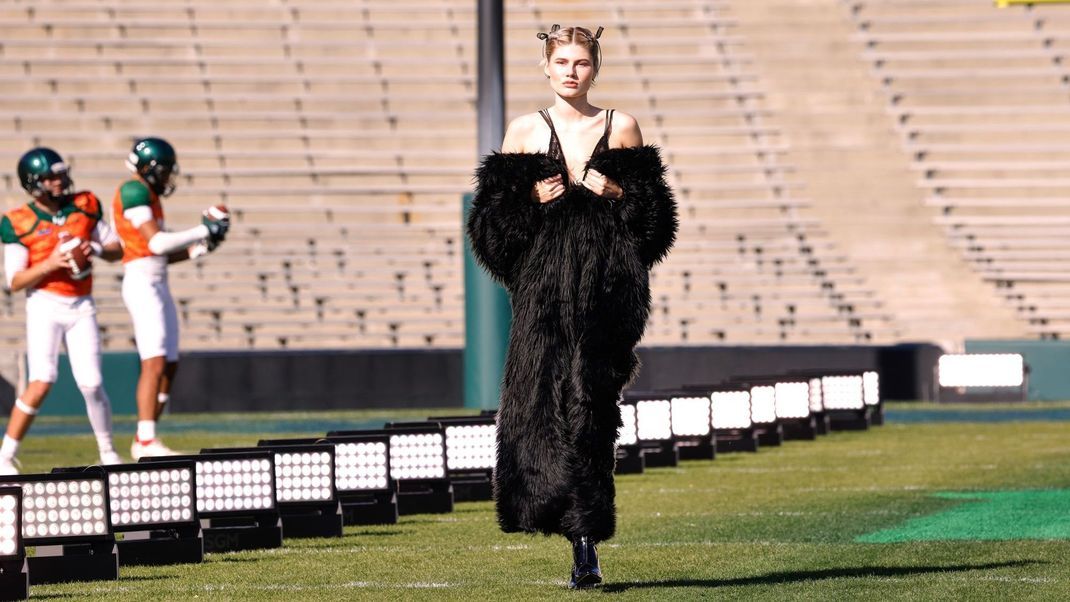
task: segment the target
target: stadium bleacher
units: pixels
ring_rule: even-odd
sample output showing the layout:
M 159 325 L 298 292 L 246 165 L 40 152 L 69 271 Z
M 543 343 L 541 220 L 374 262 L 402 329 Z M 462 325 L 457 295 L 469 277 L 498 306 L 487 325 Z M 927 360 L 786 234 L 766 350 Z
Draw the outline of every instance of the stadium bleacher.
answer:
M 937 210 L 932 221 L 942 229 L 948 242 L 979 277 L 991 285 L 987 289 L 1013 311 L 1027 335 L 1058 339 L 1070 332 L 1063 310 L 1067 303 L 1064 233 L 1068 222 L 1067 181 L 1063 175 L 1068 149 L 1061 142 L 1067 128 L 1065 100 L 1066 70 L 1062 60 L 1070 22 L 1062 7 L 1029 6 L 993 11 L 988 4 L 943 0 L 921 3 L 900 1 L 846 2 L 868 61 L 886 93 L 888 111 L 894 119 L 925 204 Z
M 166 202 L 169 222 L 178 228 L 209 204 L 226 203 L 237 213 L 233 234 L 221 251 L 197 265 L 172 269 L 172 287 L 182 307 L 184 348 L 459 346 L 463 342 L 461 271 L 460 195 L 470 188 L 475 155 L 473 6 L 469 2 L 340 4 L 294 1 L 285 5 L 194 2 L 159 12 L 124 1 L 58 2 L 10 7 L 0 15 L 0 80 L 14 93 L 0 102 L 0 135 L 11 163 L 25 147 L 47 144 L 68 155 L 76 181 L 108 201 L 124 176 L 122 160 L 132 137 L 153 133 L 174 142 L 184 171 L 180 191 Z M 730 14 L 717 2 L 620 3 L 526 2 L 508 6 L 508 113 L 514 116 L 548 104 L 550 96 L 538 72 L 539 46 L 533 34 L 548 27 L 545 16 L 607 26 L 605 70 L 595 101 L 630 112 L 640 120 L 648 141 L 664 146 L 684 218 L 678 251 L 654 275 L 655 310 L 647 335 L 648 343 L 859 342 L 889 338 L 888 318 L 879 301 L 811 216 L 790 162 L 790 147 L 777 127 L 767 124 L 761 83 Z M 97 295 L 107 349 L 129 349 L 131 331 L 119 299 L 115 267 L 98 265 Z M 6 204 L 23 202 L 22 192 L 8 174 L 4 182 Z M 11 324 L 0 335 L 17 342 L 19 329 Z M 18 294 L 10 300 L 12 315 L 20 315 Z

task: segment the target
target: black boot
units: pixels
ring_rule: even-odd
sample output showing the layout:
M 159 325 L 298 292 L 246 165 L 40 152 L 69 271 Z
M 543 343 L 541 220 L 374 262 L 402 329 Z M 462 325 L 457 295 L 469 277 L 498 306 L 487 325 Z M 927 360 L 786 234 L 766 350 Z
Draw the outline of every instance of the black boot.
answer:
M 587 537 L 576 537 L 572 543 L 573 548 L 574 564 L 569 585 L 570 589 L 578 589 L 594 587 L 602 583 L 602 576 L 594 542 Z

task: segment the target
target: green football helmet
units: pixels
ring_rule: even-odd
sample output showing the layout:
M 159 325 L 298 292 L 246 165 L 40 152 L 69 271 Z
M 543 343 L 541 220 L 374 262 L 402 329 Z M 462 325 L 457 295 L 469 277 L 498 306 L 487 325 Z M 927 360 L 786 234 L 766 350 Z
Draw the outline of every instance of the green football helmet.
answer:
M 38 147 L 26 152 L 19 160 L 17 166 L 17 173 L 21 186 L 32 196 L 36 198 L 44 197 L 59 200 L 69 199 L 73 189 L 73 182 L 69 175 L 69 167 L 58 153 L 50 148 Z M 43 182 L 46 178 L 58 176 L 63 179 L 63 190 L 59 198 L 53 197 L 49 187 Z
M 162 138 L 148 137 L 136 141 L 128 157 L 126 164 L 129 169 L 140 176 L 158 196 L 166 196 L 172 194 L 175 188 L 175 177 L 180 172 L 174 147 Z

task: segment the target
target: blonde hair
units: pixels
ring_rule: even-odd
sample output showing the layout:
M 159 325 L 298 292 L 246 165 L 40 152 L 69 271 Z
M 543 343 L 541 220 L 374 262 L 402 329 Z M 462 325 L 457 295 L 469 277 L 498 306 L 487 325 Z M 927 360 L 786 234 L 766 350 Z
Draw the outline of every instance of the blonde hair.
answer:
M 540 66 L 544 66 L 548 64 L 553 53 L 558 47 L 575 44 L 586 48 L 592 57 L 594 74 L 597 78 L 602 62 L 602 58 L 599 39 L 604 28 L 600 26 L 594 34 L 587 28 L 575 26 L 562 28 L 560 25 L 554 24 L 548 33 L 538 33 L 537 37 L 544 41 L 543 56 Z

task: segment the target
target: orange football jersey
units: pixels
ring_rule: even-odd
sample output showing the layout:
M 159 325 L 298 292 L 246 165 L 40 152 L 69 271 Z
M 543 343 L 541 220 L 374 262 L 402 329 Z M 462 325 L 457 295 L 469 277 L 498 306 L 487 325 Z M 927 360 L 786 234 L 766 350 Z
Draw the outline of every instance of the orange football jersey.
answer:
M 91 241 L 94 229 L 102 217 L 101 203 L 90 191 L 75 193 L 73 200 L 53 216 L 44 211 L 31 202 L 6 212 L 1 226 L 3 243 L 19 243 L 29 250 L 29 267 L 40 263 L 49 257 L 60 240 L 60 233 L 65 232 L 71 237 L 76 237 L 84 241 Z M 34 288 L 65 296 L 80 296 L 92 294 L 92 275 L 80 280 L 74 279 L 68 269 L 60 269 L 44 277 Z

